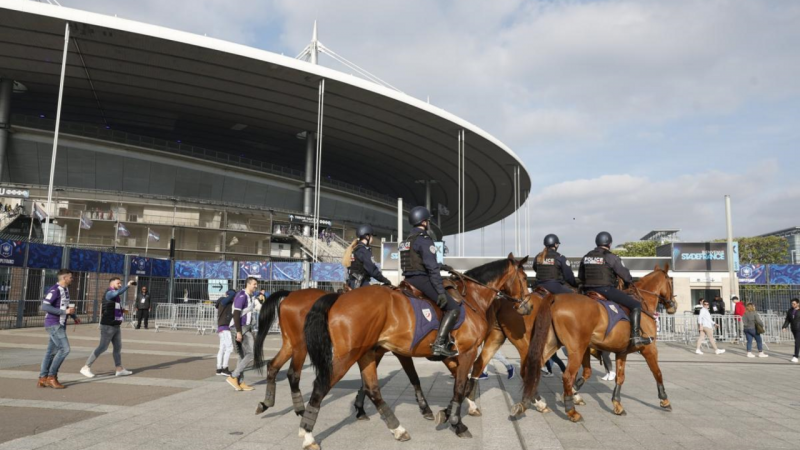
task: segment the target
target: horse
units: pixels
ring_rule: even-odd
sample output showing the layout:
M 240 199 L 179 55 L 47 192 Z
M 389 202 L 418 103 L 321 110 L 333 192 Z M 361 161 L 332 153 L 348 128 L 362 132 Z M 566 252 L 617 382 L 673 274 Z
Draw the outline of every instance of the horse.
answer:
M 274 358 L 267 362 L 267 382 L 264 400 L 258 404 L 255 414 L 262 414 L 275 404 L 277 374 L 291 357 L 291 363 L 287 373 L 295 415 L 302 416 L 305 409 L 302 393 L 299 387 L 302 368 L 307 355 L 306 341 L 303 332 L 303 325 L 307 315 L 316 301 L 330 292 L 312 288 L 295 291 L 279 291 L 270 295 L 263 304 L 259 316 L 259 331 L 255 340 L 254 365 L 261 373 L 264 364 L 263 344 L 270 329 L 276 318 L 279 320 L 282 340 L 280 349 Z M 414 388 L 421 414 L 428 420 L 434 420 L 433 414 L 422 391 L 420 379 L 410 358 L 396 355 Z M 355 401 L 356 416 L 358 420 L 370 420 L 363 407 L 364 399 L 364 391 L 362 386 Z M 377 357 L 378 364 L 383 354 Z
M 376 368 L 376 356 L 379 351 L 391 351 L 397 355 L 429 358 L 433 355 L 430 346 L 436 334 L 431 332 L 412 349 L 415 318 L 414 312 L 404 293 L 385 287 L 373 286 L 361 288 L 344 294 L 328 294 L 317 301 L 307 316 L 304 330 L 309 355 L 316 372 L 313 391 L 300 424 L 299 434 L 305 450 L 320 449 L 312 434 L 323 398 L 354 364 L 358 363 L 367 394 L 374 404 L 396 440 L 404 441 L 411 437 L 381 397 Z M 459 355 L 443 360 L 456 378 L 453 398 L 448 408 L 436 414 L 436 425 L 448 421 L 457 435 L 463 438 L 472 437 L 467 428 L 461 421 L 461 405 L 468 388 L 469 373 L 477 354 L 477 348 L 487 336 L 493 315 L 491 309 L 492 303 L 499 298 L 520 303 L 524 301 L 521 296 L 528 295 L 526 277 L 523 267 L 527 257 L 518 263 L 510 253 L 508 258 L 492 262 L 467 272 L 467 276 L 450 289 L 452 295 L 462 299 L 465 305 L 465 322 L 453 333 Z
M 662 374 L 658 364 L 658 351 L 655 344 L 656 326 L 654 315 L 658 302 L 665 306 L 668 314 L 674 314 L 677 306 L 674 300 L 673 279 L 668 275 L 669 264 L 662 268 L 656 264 L 654 271 L 633 284 L 627 293 L 633 293 L 641 297 L 643 314 L 641 325 L 643 334 L 652 338 L 653 344 L 636 347 L 630 346 L 630 326 L 628 322 L 621 321 L 606 335 L 608 316 L 603 306 L 595 300 L 581 294 L 531 295 L 517 307 L 517 312 L 522 315 L 529 314 L 537 305 L 531 304 L 538 302 L 537 326 L 540 320 L 550 329 L 546 340 L 536 342 L 532 336 L 526 363 L 527 368 L 524 374 L 523 401 L 514 408 L 513 414 L 519 416 L 524 412 L 531 399 L 536 395 L 538 403 L 537 389 L 540 378 L 540 371 L 532 371 L 532 367 L 538 363 L 538 367 L 564 345 L 571 356 L 562 378 L 564 391 L 564 402 L 566 413 L 572 422 L 582 421 L 582 416 L 576 411 L 573 385 L 579 366 L 584 365 L 583 379 L 588 379 L 591 374 L 591 369 L 588 364 L 590 347 L 598 350 L 616 353 L 616 384 L 612 395 L 613 411 L 618 415 L 626 414 L 620 399 L 621 387 L 625 380 L 625 366 L 628 353 L 638 352 L 643 355 L 656 381 L 661 408 L 668 411 L 672 409 L 663 384 Z

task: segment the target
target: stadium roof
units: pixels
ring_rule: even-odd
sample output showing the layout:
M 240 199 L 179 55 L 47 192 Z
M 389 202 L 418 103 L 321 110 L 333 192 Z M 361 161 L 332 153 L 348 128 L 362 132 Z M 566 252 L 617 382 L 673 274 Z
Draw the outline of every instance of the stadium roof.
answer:
M 466 129 L 466 229 L 471 230 L 493 223 L 514 212 L 512 165 L 520 165 L 522 201 L 529 195 L 531 180 L 523 164 L 509 148 L 483 130 L 443 110 L 399 92 L 344 73 L 255 48 L 129 20 L 28 1 L 2 2 L 0 17 L 0 76 L 22 83 L 27 91 L 13 95 L 12 112 L 18 115 L 55 117 L 65 23 L 72 24 L 61 120 L 84 123 L 194 145 L 297 169 L 304 168 L 305 142 L 297 138 L 298 133 L 316 129 L 319 79 L 326 79 L 323 152 L 323 175 L 394 197 L 403 197 L 407 207 L 424 203 L 424 186 L 413 182 L 421 178 L 438 180 L 432 187 L 433 204 L 442 203 L 452 212 L 443 222 L 445 233 L 457 231 L 457 132 Z
M 664 229 L 662 230 L 653 230 L 647 233 L 647 234 L 640 238 L 640 241 L 646 241 L 677 240 L 677 233 L 681 231 L 680 229 Z

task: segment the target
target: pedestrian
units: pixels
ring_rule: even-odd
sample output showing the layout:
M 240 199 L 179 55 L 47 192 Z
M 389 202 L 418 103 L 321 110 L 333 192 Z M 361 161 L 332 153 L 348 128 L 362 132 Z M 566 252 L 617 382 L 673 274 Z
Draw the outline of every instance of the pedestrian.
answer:
M 716 314 L 725 315 L 725 306 L 724 302 L 720 296 L 716 296 L 711 303 L 710 307 L 710 311 L 712 314 Z
M 233 351 L 234 346 L 233 339 L 230 329 L 231 322 L 233 319 L 232 307 L 233 309 L 233 301 L 236 295 L 236 290 L 230 289 L 226 292 L 226 296 L 221 298 L 217 302 L 216 306 L 218 313 L 218 334 L 220 341 L 219 350 L 217 356 L 217 366 L 216 375 L 232 376 L 228 367 L 230 357 Z
M 64 360 L 70 352 L 70 347 L 66 332 L 66 326 L 67 316 L 72 317 L 76 324 L 81 323 L 75 312 L 74 305 L 70 305 L 68 287 L 71 283 L 73 278 L 71 271 L 62 268 L 57 274 L 58 282 L 47 291 L 42 303 L 42 310 L 46 312 L 44 325 L 49 337 L 48 344 L 42 363 L 37 386 L 42 388 L 47 387 L 58 389 L 66 388 L 58 380 L 58 371 Z
M 515 369 L 513 365 L 502 353 L 499 349 L 498 349 L 493 356 L 492 359 L 501 362 L 505 367 L 507 371 L 507 379 L 512 379 L 515 374 Z M 485 366 L 478 380 L 485 380 L 489 378 L 489 375 L 486 367 Z
M 714 322 L 709 311 L 710 305 L 709 301 L 704 301 L 702 305 L 703 306 L 698 316 L 699 334 L 696 346 L 696 354 L 702 355 L 703 353 L 700 348 L 703 341 L 703 335 L 705 334 L 714 350 L 717 355 L 722 354 L 726 351 L 722 349 L 718 349 L 716 342 L 713 336 L 713 330 L 720 326 Z
M 607 372 L 605 376 L 600 379 L 607 381 L 614 381 L 616 378 L 616 374 L 610 358 L 610 352 L 602 351 L 601 356 L 602 363 L 604 367 Z
M 141 328 L 142 321 L 144 318 L 144 328 L 148 329 L 150 311 L 151 309 L 151 299 L 150 295 L 146 286 L 142 286 L 141 291 L 137 296 L 136 302 L 137 316 L 137 321 L 136 330 Z
M 566 371 L 566 367 L 564 363 L 560 358 L 556 351 L 553 356 L 546 361 L 545 366 L 542 370 L 545 374 L 542 376 L 549 377 L 553 377 L 554 375 L 552 368 L 552 365 L 555 363 L 561 369 L 562 375 Z
M 756 356 L 751 352 L 752 348 L 752 341 L 756 339 L 757 347 L 759 352 L 758 357 L 769 357 L 763 351 L 763 345 L 761 335 L 765 332 L 764 324 L 756 310 L 754 305 L 752 302 L 748 302 L 746 306 L 746 311 L 743 317 L 743 327 L 747 342 L 747 357 L 752 358 Z
M 226 380 L 236 391 L 252 391 L 255 389 L 247 385 L 243 382 L 243 375 L 246 368 L 253 361 L 254 339 L 252 331 L 252 320 L 253 312 L 255 308 L 253 296 L 257 288 L 258 280 L 253 277 L 247 277 L 245 289 L 239 292 L 235 297 L 233 303 L 233 321 L 236 331 L 236 342 L 240 349 L 239 351 L 240 357 L 236 368 Z
M 800 299 L 794 297 L 791 301 L 791 306 L 787 312 L 784 324 L 783 323 L 782 329 L 789 327 L 793 334 L 794 335 L 795 343 L 794 353 L 791 362 L 798 363 L 798 357 L 800 357 Z
M 118 277 L 112 277 L 109 281 L 109 285 L 102 301 L 102 312 L 100 324 L 100 341 L 98 346 L 90 355 L 80 373 L 89 378 L 93 378 L 95 374 L 91 371 L 91 366 L 99 356 L 107 350 L 109 343 L 113 345 L 113 356 L 116 369 L 115 376 L 127 376 L 133 373 L 123 368 L 121 360 L 121 325 L 124 320 L 124 313 L 127 312 L 124 308 L 122 297 L 130 286 L 136 286 L 136 281 L 129 281 L 126 286 L 122 288 L 122 280 Z
M 695 315 L 699 315 L 701 310 L 703 309 L 704 298 L 700 297 L 702 298 L 699 298 L 697 303 L 694 308 L 693 313 Z
M 738 342 L 741 338 L 744 332 L 743 322 L 742 319 L 746 311 L 743 303 L 739 300 L 738 296 L 733 296 L 731 299 L 734 305 L 734 314 L 736 317 L 736 321 L 738 326 L 737 335 L 735 342 Z

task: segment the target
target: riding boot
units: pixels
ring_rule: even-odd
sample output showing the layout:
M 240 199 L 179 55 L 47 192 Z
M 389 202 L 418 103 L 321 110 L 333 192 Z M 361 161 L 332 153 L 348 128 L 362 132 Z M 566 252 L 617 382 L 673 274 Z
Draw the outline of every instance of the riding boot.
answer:
M 460 312 L 459 308 L 445 312 L 442 318 L 438 332 L 437 337 L 432 345 L 433 356 L 452 357 L 458 355 L 457 350 L 451 350 L 450 348 L 449 336 L 458 319 Z
M 631 345 L 635 347 L 646 345 L 650 344 L 653 341 L 649 338 L 645 338 L 640 336 L 640 328 L 641 308 L 636 308 L 631 311 L 630 319 L 631 335 Z

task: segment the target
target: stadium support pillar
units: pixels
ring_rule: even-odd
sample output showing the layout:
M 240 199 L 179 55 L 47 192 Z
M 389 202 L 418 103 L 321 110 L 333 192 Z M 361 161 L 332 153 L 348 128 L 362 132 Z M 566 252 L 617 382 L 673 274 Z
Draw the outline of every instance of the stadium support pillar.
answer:
M 726 226 L 727 230 L 727 257 L 729 277 L 730 287 L 730 296 L 738 295 L 737 284 L 737 277 L 734 270 L 733 247 L 733 238 L 731 212 L 731 200 L 729 195 L 725 195 Z
M 397 224 L 397 232 L 398 240 L 397 238 L 398 245 L 403 239 L 403 199 L 398 197 L 397 215 L 398 213 Z
M 303 211 L 306 216 L 311 216 L 313 211 L 313 192 L 315 163 L 314 159 L 315 155 L 315 151 L 314 132 L 310 131 L 306 131 L 306 149 L 305 172 L 305 177 L 303 203 Z
M 8 142 L 10 123 L 10 112 L 11 98 L 13 90 L 13 80 L 9 79 L 1 79 L 0 82 L 0 175 L 1 177 L 6 157 L 6 151 Z
M 48 190 L 48 195 L 46 207 L 46 211 L 48 216 L 45 220 L 44 229 L 44 244 L 49 243 L 49 225 L 53 216 L 52 199 L 53 186 L 54 182 L 55 167 L 57 159 L 57 149 L 60 127 L 61 110 L 63 95 L 63 91 L 68 50 L 70 34 L 70 25 L 68 22 L 65 26 L 64 45 L 58 97 L 53 145 Z

